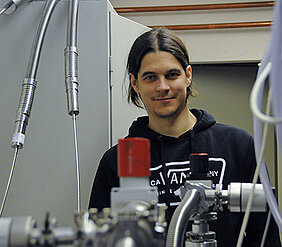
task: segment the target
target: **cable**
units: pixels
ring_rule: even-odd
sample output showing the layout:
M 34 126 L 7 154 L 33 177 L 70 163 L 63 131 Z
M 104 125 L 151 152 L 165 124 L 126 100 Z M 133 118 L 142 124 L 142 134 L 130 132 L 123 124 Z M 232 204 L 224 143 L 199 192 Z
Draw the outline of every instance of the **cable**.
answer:
M 270 116 L 266 114 L 266 115 L 261 112 L 258 107 L 256 103 L 258 100 L 258 94 L 259 90 L 263 85 L 263 83 L 269 74 L 271 70 L 271 63 L 268 63 L 261 74 L 260 75 L 255 82 L 251 93 L 250 98 L 251 103 L 250 106 L 252 113 L 262 121 L 268 123 L 274 124 L 282 122 L 282 118 L 277 118 L 279 119 Z
M 68 24 L 67 27 L 67 42 L 66 47 L 64 51 L 65 61 L 65 83 L 67 96 L 67 100 L 68 114 L 72 116 L 73 122 L 74 139 L 75 151 L 76 173 L 77 187 L 77 211 L 80 212 L 81 210 L 81 204 L 80 179 L 79 158 L 78 149 L 77 136 L 76 121 L 76 117 L 79 113 L 78 94 L 78 85 L 79 87 L 78 78 L 78 60 L 77 37 L 78 11 L 79 7 L 79 0 L 69 0 Z
M 68 16 L 67 35 L 67 42 L 66 47 L 64 52 L 65 60 L 65 82 L 67 97 L 67 102 L 69 116 L 74 114 L 79 115 L 78 88 L 79 84 L 78 77 L 78 60 L 77 37 L 77 32 L 79 0 L 69 0 L 69 12 Z
M 269 226 L 270 224 L 271 216 L 271 212 L 269 209 L 269 211 L 266 223 L 265 229 L 263 235 L 263 236 L 260 247 L 263 247 L 265 242 L 268 231 Z
M 33 0 L 13 0 L 9 1 L 1 10 L 0 8 L 0 15 L 4 13 L 10 15 L 8 14 L 13 14 L 18 8 L 26 2 L 30 2 Z
M 3 212 L 7 197 L 11 183 L 13 175 L 16 162 L 16 160 L 19 148 L 17 147 L 14 152 L 14 155 L 12 164 L 11 168 L 10 173 L 6 187 L 5 193 L 3 199 L 0 210 L 0 217 L 2 217 Z
M 80 175 L 79 160 L 78 145 L 77 136 L 76 119 L 76 115 L 74 114 L 72 115 L 73 121 L 74 140 L 75 152 L 76 170 L 77 188 L 77 211 L 80 212 L 81 210 L 81 197 L 80 180 Z
M 275 182 L 275 197 L 277 202 L 279 199 L 279 193 L 280 189 L 279 191 L 278 176 L 278 143 L 277 136 L 275 128 L 274 129 L 274 166 Z
M 266 76 L 270 71 L 271 66 L 269 62 L 271 59 L 271 52 L 272 42 L 270 42 L 267 47 L 263 58 L 261 64 L 262 64 L 258 72 L 258 76 L 254 86 L 251 94 L 250 101 L 251 109 L 254 115 L 254 126 L 253 124 L 254 132 L 254 137 L 256 156 L 257 160 L 259 160 L 260 151 L 262 144 L 261 142 L 262 138 L 261 128 L 262 130 L 261 123 L 257 115 L 256 107 L 252 106 L 255 104 L 259 105 L 261 108 L 261 101 L 258 101 L 258 98 L 262 99 L 263 94 L 263 90 L 262 83 Z M 274 218 L 280 230 L 282 229 L 282 223 L 281 214 L 272 190 L 268 175 L 267 169 L 264 161 L 263 161 L 259 174 L 261 182 L 263 185 L 264 191 L 266 198 L 268 204 Z M 273 78 L 272 76 L 273 72 L 271 72 L 270 83 L 272 82 L 270 86 L 271 90 L 275 92 L 274 87 Z M 260 86 L 256 85 L 257 81 Z M 271 120 L 267 122 L 272 123 Z M 281 82 L 277 81 L 279 83 Z
M 282 34 L 281 30 L 282 24 L 282 15 L 281 0 L 277 0 L 275 3 L 273 17 L 273 24 L 271 28 L 271 34 L 270 41 L 261 63 L 264 67 L 267 62 L 271 62 L 270 86 L 272 91 L 272 109 L 273 115 L 277 118 L 282 118 L 282 109 L 281 107 L 282 103 L 281 99 L 282 91 L 281 77 L 282 79 L 281 60 L 281 54 Z M 270 209 L 277 225 L 281 232 L 282 228 L 282 220 L 281 213 L 277 204 L 277 202 L 273 193 L 264 161 L 260 171 L 260 179 L 263 186 L 266 198 Z M 261 123 L 258 118 L 254 114 L 254 135 L 256 155 L 257 159 L 261 148 L 262 133 L 261 132 Z M 282 141 L 282 124 L 276 124 L 275 128 L 277 131 L 278 142 L 281 143 Z M 260 102 L 255 102 L 260 106 L 261 104 L 263 93 L 262 87 L 259 91 Z M 282 146 L 280 146 L 280 151 L 282 154 Z M 261 67 L 258 74 L 260 74 Z
M 39 25 L 35 36 L 33 41 L 32 48 L 30 53 L 28 66 L 25 77 L 22 84 L 22 89 L 16 116 L 14 131 L 11 146 L 14 148 L 19 147 L 20 149 L 24 147 L 25 134 L 31 112 L 34 96 L 35 91 L 37 83 L 36 78 L 40 57 L 43 43 L 46 32 L 51 16 L 56 5 L 59 0 L 48 0 L 45 5 L 41 16 Z
M 6 10 L 7 10 L 14 4 L 13 1 L 8 2 L 5 6 L 4 4 L 4 7 L 0 9 L 0 15 L 6 12 Z
M 23 81 L 22 85 L 22 89 L 16 116 L 14 132 L 11 145 L 15 150 L 14 156 L 10 173 L 3 200 L 0 211 L 0 216 L 1 218 L 4 208 L 5 204 L 8 194 L 14 171 L 19 148 L 20 149 L 23 148 L 26 128 L 28 124 L 28 120 L 30 115 L 33 102 L 34 94 L 37 82 L 35 81 L 42 46 L 47 27 L 51 16 L 54 9 L 58 1 L 59 0 L 48 0 L 45 5 L 43 11 L 37 31 L 35 36 L 30 54 L 28 66 L 25 79 Z M 20 0 L 16 2 L 19 4 L 25 1 Z
M 239 236 L 236 247 L 241 247 L 243 241 L 244 235 L 247 225 L 251 209 L 254 193 L 255 189 L 255 185 L 257 182 L 261 165 L 263 160 L 263 156 L 266 144 L 267 135 L 269 124 L 267 123 L 266 122 L 264 128 L 263 133 L 262 146 L 260 152 L 260 153 L 252 183 L 253 183 L 252 189 L 250 194 L 249 197 L 244 217 Z M 266 113 L 269 114 L 271 105 L 271 90 L 269 90 L 268 98 L 267 100 Z

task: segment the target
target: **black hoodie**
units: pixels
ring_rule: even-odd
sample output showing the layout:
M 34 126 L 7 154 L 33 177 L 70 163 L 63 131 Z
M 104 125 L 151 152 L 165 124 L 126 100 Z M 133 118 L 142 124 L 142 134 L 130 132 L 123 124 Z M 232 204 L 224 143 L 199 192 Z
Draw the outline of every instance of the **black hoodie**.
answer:
M 151 162 L 151 167 L 150 186 L 158 186 L 159 204 L 168 205 L 167 218 L 169 222 L 174 211 L 181 199 L 173 193 L 184 183 L 190 168 L 189 155 L 192 153 L 207 153 L 209 156 L 209 165 L 210 175 L 215 185 L 222 181 L 224 190 L 232 182 L 251 182 L 256 165 L 253 140 L 252 136 L 242 129 L 218 123 L 215 120 L 212 116 L 203 110 L 192 109 L 191 112 L 198 120 L 192 129 L 177 138 L 162 135 L 148 128 L 148 117 L 140 117 L 131 124 L 128 137 L 143 137 L 150 140 Z M 105 207 L 110 207 L 110 196 L 111 188 L 115 187 L 119 187 L 119 181 L 117 167 L 117 145 L 107 151 L 103 156 L 101 160 L 95 178 L 90 199 L 89 208 L 94 207 L 100 210 Z M 239 213 L 230 213 L 226 207 L 223 212 L 219 212 L 217 221 L 213 222 L 209 222 L 210 230 L 215 231 L 219 247 L 224 246 L 235 246 L 241 226 L 243 215 Z M 253 218 L 264 218 L 264 214 L 260 213 L 256 213 L 256 217 L 251 216 L 248 226 L 246 239 L 244 241 L 244 246 L 258 246 L 264 229 L 265 221 L 253 222 Z M 268 246 L 281 246 L 273 244 Z

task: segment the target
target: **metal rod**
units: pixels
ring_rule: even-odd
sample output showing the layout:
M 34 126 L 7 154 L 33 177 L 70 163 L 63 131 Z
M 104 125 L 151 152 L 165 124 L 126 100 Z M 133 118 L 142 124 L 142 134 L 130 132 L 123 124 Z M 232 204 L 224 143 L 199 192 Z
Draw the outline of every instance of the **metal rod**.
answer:
M 11 146 L 14 148 L 23 148 L 25 136 L 26 129 L 31 112 L 35 91 L 37 82 L 36 81 L 36 76 L 43 43 L 45 35 L 48 25 L 50 19 L 53 11 L 58 1 L 59 0 L 48 0 L 45 4 L 43 12 L 41 16 L 39 25 L 35 36 L 33 41 L 32 48 L 30 54 L 28 66 L 25 79 L 23 81 L 21 95 L 16 115 L 15 125 L 12 140 Z
M 171 30 L 200 30 L 207 29 L 205 30 L 212 29 L 218 29 L 237 28 L 250 28 L 265 27 L 269 27 L 271 26 L 273 22 L 271 21 L 263 21 L 259 22 L 249 22 L 229 23 L 223 23 L 205 24 L 201 24 L 181 25 L 172 25 L 154 26 L 150 26 L 150 28 L 155 28 L 164 27 Z
M 6 10 L 8 10 L 14 3 L 15 2 L 11 1 L 9 2 L 5 5 L 4 6 L 4 7 L 0 9 L 0 15 L 6 12 Z
M 266 1 L 262 2 L 249 2 L 235 3 L 213 4 L 188 5 L 166 6 L 161 6 L 139 7 L 127 7 L 115 8 L 115 10 L 119 13 L 127 13 L 148 12 L 153 12 L 174 11 L 181 11 L 206 10 L 225 9 L 244 8 L 265 7 L 270 7 L 274 6 L 274 1 Z
M 79 115 L 78 88 L 79 84 L 78 77 L 78 60 L 77 37 L 78 14 L 79 4 L 79 0 L 69 0 L 68 26 L 67 27 L 67 42 L 65 50 L 65 82 L 67 97 L 67 104 L 69 116 L 74 114 Z
M 75 154 L 76 170 L 77 189 L 77 211 L 80 212 L 81 210 L 81 197 L 80 180 L 80 175 L 79 160 L 78 145 L 77 136 L 76 119 L 76 115 L 74 114 L 72 115 L 73 123 L 74 141 L 75 150 Z
M 0 217 L 2 217 L 3 212 L 5 204 L 9 190 L 11 183 L 13 175 L 16 162 L 16 160 L 19 148 L 17 148 L 19 147 L 15 148 L 13 160 L 12 165 L 10 172 L 10 173 L 7 184 L 5 192 L 2 203 L 0 210 Z
M 26 78 L 28 78 L 35 79 L 37 74 L 38 66 L 42 47 L 46 31 L 52 14 L 55 7 L 59 0 L 48 0 L 45 5 L 36 34 L 33 43 L 29 59 L 29 62 L 28 67 L 26 73 Z
M 67 46 L 77 46 L 77 28 L 78 16 L 79 0 L 71 0 L 69 4 L 69 14 L 67 30 Z

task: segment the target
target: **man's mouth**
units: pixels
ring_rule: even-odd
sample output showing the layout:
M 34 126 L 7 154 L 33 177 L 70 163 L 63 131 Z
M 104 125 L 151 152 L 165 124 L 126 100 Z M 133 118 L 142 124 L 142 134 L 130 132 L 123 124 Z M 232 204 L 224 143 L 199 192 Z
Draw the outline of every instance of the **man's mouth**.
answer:
M 152 99 L 154 100 L 152 101 L 168 101 L 175 98 L 176 97 L 157 97 Z

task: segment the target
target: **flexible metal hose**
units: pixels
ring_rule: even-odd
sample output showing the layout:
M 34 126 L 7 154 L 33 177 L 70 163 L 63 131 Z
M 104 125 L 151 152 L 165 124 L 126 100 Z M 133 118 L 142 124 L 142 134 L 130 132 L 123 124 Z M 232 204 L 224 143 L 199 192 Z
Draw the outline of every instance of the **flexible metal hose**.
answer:
M 187 191 L 183 199 L 179 205 L 176 209 L 173 215 L 169 226 L 166 243 L 166 247 L 182 247 L 183 245 L 185 235 L 185 231 L 190 217 L 195 211 L 199 204 L 200 198 L 200 193 L 196 189 L 192 189 L 192 190 Z
M 78 61 L 77 38 L 78 12 L 79 6 L 79 0 L 70 0 L 69 3 L 68 24 L 67 29 L 67 42 L 66 47 L 64 52 L 65 58 L 65 83 L 67 96 L 67 100 L 68 114 L 72 116 L 73 122 L 74 140 L 75 154 L 76 170 L 77 192 L 77 211 L 80 212 L 81 208 L 81 199 L 80 178 L 79 157 L 77 136 L 76 117 L 79 113 L 78 94 Z
M 58 0 L 48 0 L 45 5 L 35 37 L 33 41 L 32 49 L 30 54 L 28 66 L 25 77 L 22 84 L 22 89 L 20 99 L 16 116 L 14 132 L 11 145 L 14 148 L 23 148 L 25 136 L 26 127 L 28 124 L 28 120 L 30 115 L 36 87 L 36 77 L 40 56 L 45 34 L 50 18 Z
M 67 32 L 67 44 L 65 50 L 65 83 L 67 95 L 68 112 L 70 116 L 74 114 L 77 115 L 79 114 L 78 93 L 78 84 L 79 86 L 78 77 L 78 61 L 77 38 L 77 28 L 78 16 L 79 0 L 70 0 L 69 5 L 69 12 Z

